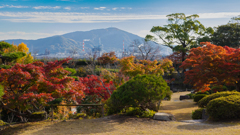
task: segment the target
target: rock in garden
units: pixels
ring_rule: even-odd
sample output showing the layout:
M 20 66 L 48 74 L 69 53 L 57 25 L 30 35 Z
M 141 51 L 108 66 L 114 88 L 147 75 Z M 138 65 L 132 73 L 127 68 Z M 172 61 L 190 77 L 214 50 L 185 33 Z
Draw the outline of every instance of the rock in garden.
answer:
M 171 114 L 165 113 L 155 113 L 153 118 L 154 120 L 167 121 L 175 121 L 175 117 Z
M 190 96 L 188 95 L 180 95 L 180 98 L 178 99 L 182 100 L 186 99 L 190 99 Z

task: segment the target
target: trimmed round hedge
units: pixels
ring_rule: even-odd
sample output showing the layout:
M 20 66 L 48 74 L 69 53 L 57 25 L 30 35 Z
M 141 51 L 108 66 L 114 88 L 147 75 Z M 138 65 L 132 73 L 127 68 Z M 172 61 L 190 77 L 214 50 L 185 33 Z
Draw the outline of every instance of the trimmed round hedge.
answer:
M 231 119 L 240 118 L 240 96 L 238 95 L 232 95 L 225 97 L 221 97 L 211 100 L 207 105 L 207 112 L 211 119 L 216 120 L 222 120 Z
M 204 108 L 199 108 L 201 109 L 198 109 L 192 112 L 192 119 L 202 119 L 202 113 Z
M 208 95 L 206 94 L 196 94 L 194 97 L 194 102 L 198 102 L 203 98 Z
M 166 82 L 161 76 L 151 75 L 138 75 L 122 85 L 115 90 L 108 101 L 107 102 L 108 110 L 109 110 L 108 114 L 112 114 L 120 112 L 121 110 L 125 108 L 126 109 L 130 107 L 139 107 L 143 110 L 147 109 L 154 110 L 156 109 L 156 102 L 161 100 L 165 98 L 167 95 L 170 99 L 170 95 L 167 94 L 171 94 L 170 89 Z
M 227 91 L 225 92 L 218 92 L 207 96 L 203 98 L 198 102 L 198 106 L 202 108 L 206 107 L 209 102 L 214 99 L 221 97 L 225 97 L 231 95 L 239 95 L 240 97 L 240 92 L 232 91 Z

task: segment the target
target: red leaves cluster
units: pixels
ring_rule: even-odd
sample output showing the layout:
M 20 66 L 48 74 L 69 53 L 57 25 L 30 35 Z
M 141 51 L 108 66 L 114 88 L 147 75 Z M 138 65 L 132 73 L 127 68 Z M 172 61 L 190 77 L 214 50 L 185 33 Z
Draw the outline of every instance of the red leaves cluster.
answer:
M 185 72 L 185 83 L 189 83 L 193 85 L 198 90 L 208 90 L 210 89 L 206 87 L 210 85 L 225 85 L 223 84 L 230 85 L 239 85 L 240 73 L 240 49 L 236 49 L 225 46 L 226 47 L 217 46 L 212 44 L 208 42 L 204 42 L 202 47 L 194 48 L 190 50 L 190 53 L 186 60 L 183 63 L 181 67 L 189 70 Z
M 103 53 L 101 57 L 97 57 L 99 58 L 97 59 L 100 63 L 105 64 L 112 64 L 116 62 L 117 60 L 117 58 L 115 52 L 111 52 L 109 53 Z
M 43 105 L 52 100 L 62 97 L 66 100 L 71 101 L 76 101 L 80 102 L 84 95 L 83 91 L 86 87 L 79 81 L 75 81 L 72 77 L 67 77 L 68 71 L 64 70 L 61 65 L 69 60 L 69 58 L 61 61 L 50 62 L 45 65 L 41 62 L 36 62 L 29 64 L 23 65 L 25 64 L 17 64 L 10 69 L 0 69 L 0 83 L 4 86 L 4 90 L 3 103 L 14 110 L 16 106 L 20 110 L 33 109 L 33 106 L 37 107 Z
M 114 85 L 112 81 L 110 81 L 107 83 L 105 79 L 100 78 L 99 76 L 93 75 L 89 75 L 89 76 L 82 78 L 80 78 L 80 81 L 85 85 L 86 89 L 83 91 L 87 94 L 85 95 L 97 95 L 103 99 L 104 100 L 108 99 L 112 93 L 115 89 Z

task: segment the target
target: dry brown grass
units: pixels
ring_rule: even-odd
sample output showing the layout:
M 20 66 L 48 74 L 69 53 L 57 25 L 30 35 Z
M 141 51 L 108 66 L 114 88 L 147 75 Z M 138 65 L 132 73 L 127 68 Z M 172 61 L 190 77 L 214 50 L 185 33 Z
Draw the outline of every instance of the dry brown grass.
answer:
M 181 92 L 177 93 L 174 93 L 172 96 L 172 97 L 171 101 L 162 101 L 160 112 L 164 112 L 173 114 L 175 116 L 176 120 L 190 120 L 191 118 L 192 111 L 196 110 L 198 108 L 196 104 L 192 99 L 190 100 L 184 100 L 180 101 L 179 99 L 180 95 L 185 95 L 191 93 L 189 92 Z
M 240 134 L 240 126 L 238 121 L 233 123 L 225 123 L 221 122 L 209 123 L 187 123 L 175 121 L 173 122 L 168 122 L 158 121 L 146 118 L 138 118 L 123 116 L 117 116 L 109 116 L 104 118 L 96 119 L 70 120 L 66 122 L 43 122 L 23 124 L 16 126 L 0 132 L 0 134 L 7 135 L 55 135 L 70 134 L 68 135 L 77 134 L 85 134 L 108 135 L 133 135 L 137 134 L 158 135 L 221 135 L 236 135 Z M 162 112 L 169 112 L 176 115 L 178 120 L 185 119 L 190 119 L 192 110 L 197 106 L 191 101 L 173 101 L 179 99 L 179 95 L 183 95 L 186 93 L 174 93 L 172 101 L 164 101 L 162 105 Z

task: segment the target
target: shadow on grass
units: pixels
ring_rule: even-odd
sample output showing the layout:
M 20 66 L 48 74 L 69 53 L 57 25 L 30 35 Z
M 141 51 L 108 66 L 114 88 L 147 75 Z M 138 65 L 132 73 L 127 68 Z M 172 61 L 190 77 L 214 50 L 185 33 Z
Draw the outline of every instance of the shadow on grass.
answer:
M 187 124 L 177 126 L 178 129 L 193 130 L 204 130 L 211 129 L 220 128 L 224 128 L 238 125 L 237 123 L 233 124 L 221 122 L 201 122 L 203 123 L 199 122 L 201 123 L 185 123 Z
M 49 134 L 47 135 L 62 134 L 88 134 L 103 133 L 112 131 L 114 129 L 113 125 L 105 121 L 100 121 L 97 119 L 85 119 L 81 120 L 71 120 L 64 122 L 60 122 L 47 126 L 40 130 L 36 131 L 33 133 L 30 134 L 38 135 Z
M 26 128 L 32 125 L 29 125 L 31 124 L 25 123 L 23 124 L 13 125 L 4 129 L 0 131 L 0 135 L 16 135 L 20 133 Z

